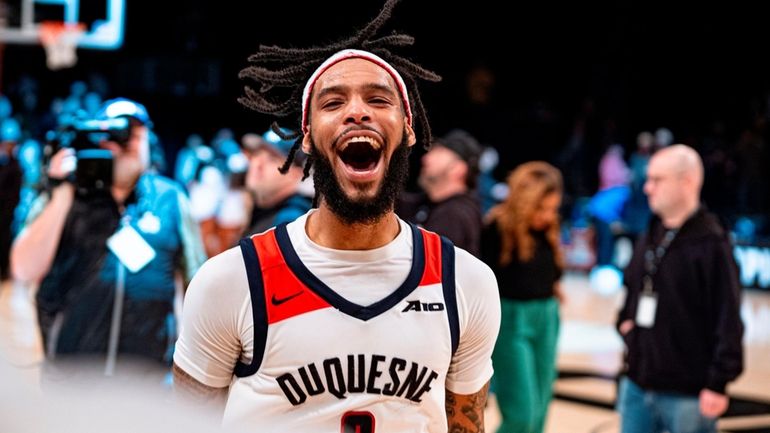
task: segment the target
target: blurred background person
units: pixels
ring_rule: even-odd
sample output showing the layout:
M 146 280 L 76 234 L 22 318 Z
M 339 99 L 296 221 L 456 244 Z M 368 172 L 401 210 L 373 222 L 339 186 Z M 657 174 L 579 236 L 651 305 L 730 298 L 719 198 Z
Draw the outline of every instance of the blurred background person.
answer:
M 256 135 L 243 137 L 244 151 L 248 158 L 248 166 L 245 179 L 246 188 L 253 201 L 253 209 L 249 225 L 243 235 L 257 234 L 282 223 L 289 222 L 306 213 L 312 206 L 312 201 L 302 189 L 303 165 L 307 156 L 301 152 L 297 153 L 286 174 L 281 174 L 279 169 L 284 163 L 293 144 L 293 140 L 284 140 L 272 130 L 268 130 L 261 136 Z M 289 135 L 292 131 L 281 129 L 284 134 Z
M 653 134 L 648 131 L 643 131 L 637 135 L 636 149 L 631 155 L 629 159 L 630 185 L 630 195 L 623 212 L 624 228 L 625 233 L 634 238 L 645 231 L 651 215 L 646 196 L 643 190 L 646 179 L 648 163 L 653 151 L 654 139 Z
M 9 253 L 13 237 L 12 225 L 15 209 L 20 200 L 20 195 L 23 178 L 22 169 L 17 159 L 18 143 L 21 137 L 21 131 L 18 123 L 14 118 L 8 117 L 4 119 L 0 118 L 0 204 L 0 251 L 0 281 L 4 281 L 8 277 L 9 265 Z
M 17 206 L 14 212 L 13 230 L 14 236 L 18 234 L 34 201 L 41 190 L 43 178 L 42 173 L 42 147 L 38 141 L 30 138 L 26 140 L 18 147 L 17 158 L 19 164 L 22 171 L 22 180 L 19 204 Z
M 186 190 L 189 189 L 189 185 L 194 181 L 200 165 L 205 161 L 209 161 L 213 159 L 213 150 L 206 146 L 202 137 L 198 134 L 190 134 L 185 141 L 185 145 L 177 154 L 174 171 L 174 179 L 178 181 Z
M 661 127 L 656 129 L 654 134 L 653 153 L 658 150 L 662 149 L 671 145 L 674 141 L 674 136 L 671 130 L 665 127 Z
M 703 182 L 703 164 L 696 151 L 684 145 L 673 145 L 657 151 L 650 160 L 645 188 L 654 217 L 646 234 L 639 241 L 624 276 L 627 296 L 617 319 L 617 327 L 626 345 L 625 365 L 618 391 L 617 405 L 622 418 L 621 429 L 622 433 L 672 432 L 716 432 L 716 418 L 727 410 L 729 401 L 725 387 L 743 371 L 743 325 L 740 314 L 740 286 L 736 264 L 728 236 L 716 217 L 700 205 L 700 193 Z
M 235 140 L 231 129 L 223 128 L 216 132 L 210 146 L 204 145 L 200 136 L 193 134 L 187 138 L 187 145 L 178 153 L 175 176 L 185 184 L 190 193 L 193 217 L 199 223 L 207 257 L 212 257 L 235 245 L 249 222 L 250 212 L 250 200 L 244 186 L 248 160 Z
M 589 201 L 587 209 L 592 218 L 593 225 L 595 229 L 597 257 L 596 266 L 609 265 L 613 263 L 616 237 L 624 231 L 623 219 L 625 206 L 629 199 L 631 192 L 629 185 L 630 177 L 630 171 L 623 157 L 624 153 L 622 146 L 618 144 L 610 145 L 600 160 L 599 169 L 600 186 L 598 191 Z
M 42 193 L 13 245 L 11 263 L 14 276 L 24 282 L 40 282 L 36 297 L 38 322 L 45 350 L 48 378 L 64 365 L 61 379 L 70 376 L 70 367 L 75 368 L 86 360 L 95 360 L 108 376 L 116 374 L 117 361 L 141 360 L 162 378 L 168 370 L 177 333 L 174 309 L 175 296 L 181 295 L 183 279 L 188 282 L 205 259 L 197 226 L 191 217 L 187 199 L 176 183 L 160 175 L 148 173 L 150 118 L 144 106 L 128 99 L 119 98 L 105 102 L 98 117 L 100 122 L 112 122 L 108 135 L 92 140 L 90 134 L 77 135 L 69 143 L 59 136 L 60 149 L 56 150 L 47 167 L 49 190 Z
M 236 245 L 250 220 L 250 201 L 249 194 L 245 187 L 245 178 L 248 167 L 248 159 L 241 150 L 228 156 L 226 166 L 229 175 L 227 188 L 221 201 L 216 217 L 217 231 L 221 251 Z
M 396 211 L 402 218 L 449 238 L 455 245 L 478 257 L 480 253 L 480 234 L 482 221 L 480 200 L 476 191 L 479 174 L 479 160 L 483 149 L 476 139 L 465 130 L 455 129 L 435 141 L 423 158 L 418 183 L 425 193 L 403 193 L 397 205 Z
M 223 200 L 227 192 L 229 182 L 225 168 L 212 148 L 208 146 L 201 146 L 196 151 L 197 163 L 194 176 L 187 186 L 189 193 L 192 217 L 199 225 L 205 251 L 208 257 L 212 257 L 227 248 L 221 243 L 217 221 L 217 217 Z
M 482 258 L 493 270 L 498 280 L 502 306 L 501 330 L 493 354 L 494 371 L 493 384 L 502 418 L 498 432 L 517 432 L 538 433 L 543 431 L 547 412 L 552 396 L 552 385 L 556 377 L 556 348 L 559 331 L 559 302 L 563 297 L 558 283 L 562 274 L 563 260 L 560 244 L 560 225 L 559 212 L 563 191 L 562 173 L 546 162 L 536 161 L 521 164 L 508 177 L 509 194 L 505 201 L 492 209 L 487 216 L 482 238 Z

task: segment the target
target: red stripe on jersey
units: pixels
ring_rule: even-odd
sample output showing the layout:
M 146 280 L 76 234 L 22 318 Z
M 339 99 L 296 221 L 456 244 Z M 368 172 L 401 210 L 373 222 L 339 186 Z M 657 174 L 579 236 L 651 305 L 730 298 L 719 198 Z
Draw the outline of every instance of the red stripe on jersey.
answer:
M 286 263 L 277 242 L 274 229 L 251 237 L 258 254 L 262 275 L 268 324 L 276 323 L 289 318 L 320 309 L 331 307 L 328 303 L 311 290 L 296 277 Z
M 418 286 L 421 286 L 441 283 L 442 267 L 441 240 L 438 234 L 420 228 L 423 236 L 423 240 L 425 260 L 424 259 L 425 266 L 422 278 Z

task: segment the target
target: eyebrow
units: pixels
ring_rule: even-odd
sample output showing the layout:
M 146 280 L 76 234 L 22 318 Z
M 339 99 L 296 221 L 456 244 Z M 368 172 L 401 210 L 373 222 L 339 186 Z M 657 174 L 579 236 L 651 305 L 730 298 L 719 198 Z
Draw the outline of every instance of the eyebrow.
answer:
M 321 98 L 328 94 L 340 94 L 348 92 L 351 86 L 343 85 L 335 85 L 320 89 L 316 97 Z M 396 96 L 396 92 L 389 86 L 383 84 L 373 83 L 368 83 L 361 86 L 364 90 L 369 91 L 379 91 L 387 93 L 391 96 Z

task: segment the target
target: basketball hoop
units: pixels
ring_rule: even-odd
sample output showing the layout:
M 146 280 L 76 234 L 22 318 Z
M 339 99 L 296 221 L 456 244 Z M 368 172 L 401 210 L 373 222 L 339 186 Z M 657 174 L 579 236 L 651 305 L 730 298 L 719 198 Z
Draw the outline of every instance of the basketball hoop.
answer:
M 71 67 L 75 65 L 77 61 L 76 48 L 80 37 L 86 29 L 85 25 L 81 23 L 66 23 L 59 21 L 48 21 L 40 23 L 39 31 L 40 41 L 45 48 L 48 68 L 54 70 Z

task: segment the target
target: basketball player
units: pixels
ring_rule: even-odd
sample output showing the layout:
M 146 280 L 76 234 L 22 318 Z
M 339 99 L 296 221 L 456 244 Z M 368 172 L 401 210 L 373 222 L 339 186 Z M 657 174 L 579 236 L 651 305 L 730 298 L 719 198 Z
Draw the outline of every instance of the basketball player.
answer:
M 484 428 L 483 412 L 492 370 L 490 358 L 499 327 L 500 308 L 495 277 L 486 265 L 437 235 L 405 223 L 393 213 L 394 202 L 405 179 L 410 149 L 417 141 L 413 120 L 420 122 L 424 142 L 429 144 L 430 132 L 416 88 L 416 78 L 439 79 L 436 75 L 391 52 L 392 48 L 413 43 L 411 37 L 400 35 L 373 38 L 389 16 L 396 1 L 389 0 L 378 17 L 355 37 L 333 46 L 303 50 L 261 47 L 241 76 L 251 80 L 242 103 L 264 113 L 302 116 L 301 131 L 283 169 L 288 168 L 298 147 L 309 156 L 304 173 L 312 166 L 320 205 L 298 219 L 243 240 L 237 247 L 209 260 L 191 283 L 185 303 L 182 333 L 174 355 L 176 385 L 197 402 L 225 399 L 224 424 L 257 432 L 481 432 Z M 281 101 L 269 91 L 278 86 L 288 87 L 292 96 Z

